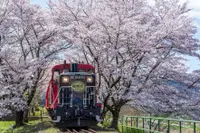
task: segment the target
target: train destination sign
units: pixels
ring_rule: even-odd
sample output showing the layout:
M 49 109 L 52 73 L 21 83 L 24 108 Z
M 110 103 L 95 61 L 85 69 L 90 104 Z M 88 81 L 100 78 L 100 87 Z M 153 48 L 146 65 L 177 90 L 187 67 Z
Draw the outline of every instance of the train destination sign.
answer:
M 85 76 L 70 76 L 70 79 L 77 79 L 82 80 L 80 79 L 85 79 Z

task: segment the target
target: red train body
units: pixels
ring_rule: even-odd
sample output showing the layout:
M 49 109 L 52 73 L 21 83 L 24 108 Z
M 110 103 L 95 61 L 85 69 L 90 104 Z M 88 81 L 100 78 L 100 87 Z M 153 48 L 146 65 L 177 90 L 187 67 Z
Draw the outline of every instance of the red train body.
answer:
M 47 89 L 46 93 L 45 106 L 48 111 L 50 116 L 51 116 L 53 122 L 66 127 L 85 127 L 93 125 L 95 125 L 100 121 L 100 116 L 101 104 L 97 103 L 97 99 L 95 83 L 96 82 L 95 77 L 95 69 L 92 65 L 86 64 L 69 64 L 63 63 L 65 64 L 60 64 L 53 67 L 52 70 L 52 76 Z

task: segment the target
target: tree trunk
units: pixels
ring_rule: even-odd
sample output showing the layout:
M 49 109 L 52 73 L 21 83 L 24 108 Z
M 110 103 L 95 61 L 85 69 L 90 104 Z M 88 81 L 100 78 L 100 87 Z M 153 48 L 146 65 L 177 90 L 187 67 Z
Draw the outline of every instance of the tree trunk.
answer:
M 33 107 L 31 110 L 33 116 L 35 116 L 35 111 Z
M 15 118 L 15 127 L 18 127 L 23 125 L 23 116 L 24 112 L 22 111 L 16 111 Z
M 123 105 L 124 105 L 129 101 L 127 100 L 123 100 L 123 99 L 117 102 L 113 99 L 112 98 L 113 104 L 112 106 L 107 105 L 107 107 L 112 114 L 113 119 L 111 125 L 111 127 L 117 129 L 118 131 L 118 124 L 119 114 Z
M 113 117 L 111 125 L 112 128 L 117 129 L 118 129 L 118 125 L 119 113 L 121 111 L 116 110 L 112 112 L 111 112 Z
M 29 108 L 30 106 L 30 105 L 34 97 L 37 87 L 35 86 L 34 85 L 31 89 L 31 91 L 28 97 L 27 104 Z
M 24 122 L 27 123 L 28 123 L 28 117 L 29 109 L 26 109 L 24 112 L 24 117 L 23 115 L 24 119 Z
M 101 119 L 104 120 L 104 118 L 106 115 L 108 111 L 108 110 L 104 105 L 104 107 L 101 113 Z M 102 122 L 103 122 L 103 121 L 102 120 Z
M 29 94 L 27 102 L 28 108 L 29 108 L 32 101 L 34 97 L 36 90 L 36 86 L 35 86 L 31 89 L 30 96 Z M 29 109 L 26 109 L 25 111 L 24 118 L 24 122 L 28 123 L 28 117 Z

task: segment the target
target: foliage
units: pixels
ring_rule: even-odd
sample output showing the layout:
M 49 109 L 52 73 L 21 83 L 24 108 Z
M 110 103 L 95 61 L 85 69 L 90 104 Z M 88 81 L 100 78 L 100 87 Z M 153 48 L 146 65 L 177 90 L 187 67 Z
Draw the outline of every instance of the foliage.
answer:
M 0 7 L 0 48 L 0 85 L 1 89 L 0 94 L 0 117 L 7 115 L 13 111 L 19 111 L 27 109 L 30 105 L 37 89 L 47 84 L 48 74 L 48 67 L 56 57 L 57 53 L 67 49 L 73 44 L 78 48 L 77 55 L 80 57 L 84 57 L 86 62 L 95 65 L 97 69 L 98 81 L 97 89 L 100 95 L 100 99 L 104 105 L 105 111 L 109 110 L 113 116 L 113 121 L 112 125 L 116 128 L 120 110 L 123 105 L 128 103 L 138 109 L 154 115 L 174 115 L 191 117 L 194 119 L 199 119 L 200 113 L 199 108 L 200 94 L 199 85 L 195 84 L 191 89 L 191 84 L 197 81 L 198 72 L 191 74 L 187 74 L 187 69 L 183 63 L 185 55 L 187 55 L 199 58 L 199 42 L 193 37 L 196 32 L 196 28 L 193 23 L 193 19 L 189 15 L 190 9 L 187 8 L 187 3 L 181 3 L 177 0 L 155 0 L 155 4 L 150 5 L 144 0 L 83 0 L 69 1 L 63 0 L 49 1 L 50 10 L 42 10 L 38 5 L 31 5 L 25 0 L 2 0 Z M 171 81 L 185 84 L 182 87 L 170 84 Z M 24 96 L 25 92 L 29 92 L 27 97 Z
M 48 83 L 46 82 L 49 77 L 48 68 L 51 63 L 53 59 L 55 59 L 58 52 L 65 50 L 71 46 L 67 44 L 66 45 L 60 44 L 62 30 L 57 28 L 52 22 L 51 18 L 48 14 L 48 11 L 43 10 L 37 5 L 32 5 L 26 0 L 2 0 L 0 7 L 0 32 L 1 30 L 0 39 L 0 92 L 0 118 L 9 114 L 15 111 L 19 111 L 27 109 L 30 105 L 37 89 L 46 87 Z
M 87 62 L 94 63 L 97 69 L 99 88 L 102 103 L 113 115 L 113 123 L 116 127 L 119 114 L 121 107 L 128 102 L 136 108 L 141 109 L 149 113 L 156 114 L 174 114 L 182 116 L 186 115 L 196 119 L 200 118 L 199 109 L 199 89 L 196 90 L 197 93 L 192 89 L 187 88 L 196 79 L 195 75 L 188 74 L 186 66 L 182 63 L 185 59 L 183 55 L 187 55 L 199 58 L 198 50 L 199 46 L 198 40 L 193 37 L 196 32 L 196 28 L 193 24 L 193 19 L 188 15 L 190 11 L 187 7 L 187 3 L 181 3 L 177 0 L 156 0 L 154 5 L 148 5 L 147 1 L 141 0 L 92 0 L 86 0 L 70 1 L 58 0 L 55 2 L 50 1 L 51 13 L 55 23 L 63 29 L 65 33 L 65 37 L 80 48 L 83 57 L 85 57 Z M 185 84 L 181 89 L 168 83 L 170 81 L 181 82 Z
M 103 128 L 107 128 L 110 127 L 112 120 L 112 116 L 110 115 L 106 115 L 104 118 L 104 119 L 102 124 Z

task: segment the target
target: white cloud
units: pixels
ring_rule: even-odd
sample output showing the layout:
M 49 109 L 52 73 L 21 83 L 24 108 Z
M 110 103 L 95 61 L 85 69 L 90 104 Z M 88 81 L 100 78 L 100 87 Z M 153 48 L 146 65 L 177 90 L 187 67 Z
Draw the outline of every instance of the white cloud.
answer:
M 190 8 L 196 10 L 200 12 L 200 0 L 180 0 L 180 3 L 188 2 L 189 9 Z M 147 2 L 151 5 L 153 5 L 155 2 L 155 0 L 147 0 Z
M 199 10 L 200 12 L 200 1 L 198 0 L 188 0 L 188 3 L 189 7 L 195 10 Z M 184 0 L 180 0 L 182 1 Z
M 200 18 L 200 0 L 180 0 L 180 3 L 188 2 L 188 7 L 192 9 L 192 11 L 190 13 L 191 17 L 198 18 Z M 155 4 L 155 0 L 147 0 L 150 5 L 154 5 Z
M 190 14 L 191 16 L 196 18 L 200 18 L 200 0 L 179 0 L 181 4 L 186 3 L 184 2 L 188 2 L 188 8 L 192 9 L 191 13 Z
M 190 16 L 196 18 L 200 18 L 200 11 L 193 10 L 190 12 Z
M 198 0 L 180 0 L 181 3 L 188 2 L 189 7 L 195 9 L 199 9 L 200 11 L 200 1 Z

